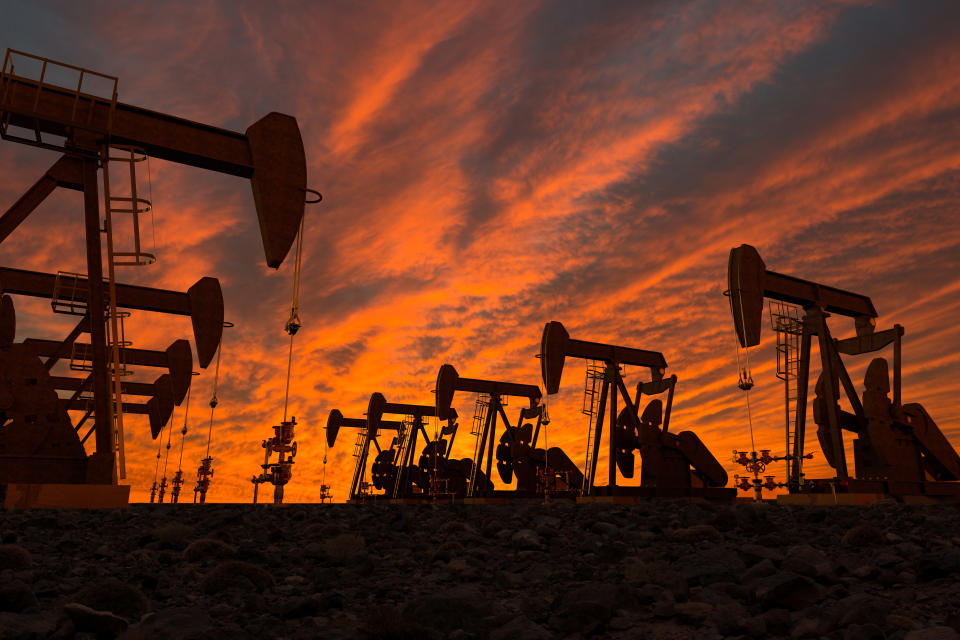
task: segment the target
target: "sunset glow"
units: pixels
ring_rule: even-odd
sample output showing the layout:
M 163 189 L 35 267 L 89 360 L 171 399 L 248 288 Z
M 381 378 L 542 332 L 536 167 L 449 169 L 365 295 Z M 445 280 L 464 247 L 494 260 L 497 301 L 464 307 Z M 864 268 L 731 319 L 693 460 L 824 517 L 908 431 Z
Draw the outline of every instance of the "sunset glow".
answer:
M 308 186 L 323 193 L 323 203 L 307 206 L 300 316 L 305 324 L 296 337 L 290 402 L 299 448 L 286 502 L 316 502 L 323 473 L 337 501 L 345 500 L 353 470 L 353 432 L 347 428 L 325 455 L 324 423 L 331 408 L 360 419 L 374 391 L 397 403 L 432 404 L 437 370 L 449 362 L 464 376 L 540 385 L 539 340 L 546 321 L 562 321 L 573 338 L 660 351 L 679 380 L 670 429 L 695 431 L 733 477 L 732 450 L 751 448 L 745 394 L 737 388 L 736 341 L 725 290 L 728 251 L 744 242 L 757 247 L 769 269 L 871 296 L 879 314 L 878 329 L 904 325 L 903 400 L 922 403 L 955 448 L 960 447 L 960 43 L 957 3 L 495 2 L 299 2 L 29 3 L 0 0 L 0 49 L 13 48 L 118 76 L 121 102 L 241 132 L 271 110 L 293 115 L 299 122 L 308 161 Z M 266 439 L 283 414 L 293 256 L 277 271 L 266 267 L 248 181 L 153 159 L 150 174 L 158 264 L 120 272 L 121 281 L 184 291 L 203 275 L 221 279 L 230 329 L 225 330 L 211 448 L 215 471 L 208 502 L 250 502 Z M 48 272 L 85 270 L 81 194 L 60 189 L 0 246 L 0 265 Z M 783 387 L 776 377 L 775 336 L 766 317 L 761 344 L 749 353 L 755 387 L 750 396 L 756 447 L 783 453 Z M 548 442 L 583 464 L 588 420 L 580 411 L 584 382 L 583 361 L 567 360 L 560 393 L 549 398 Z M 51 152 L 0 141 L 0 213 L 8 207 L 56 160 Z M 213 365 L 195 377 L 183 455 L 184 501 L 190 501 L 210 422 Z M 147 501 L 159 449 L 143 416 L 126 416 L 126 459 L 132 502 Z M 176 338 L 190 337 L 190 319 L 134 311 L 125 328 L 135 347 L 162 350 Z M 17 297 L 18 338 L 62 339 L 76 320 L 51 314 L 48 301 Z M 453 399 L 461 417 L 454 456 L 472 456 L 472 393 Z M 831 478 L 808 419 L 809 476 Z M 184 406 L 174 412 L 168 478 L 177 468 Z M 870 356 L 846 360 L 858 389 Z M 830 326 L 836 337 L 853 336 L 853 322 L 834 316 Z M 627 367 L 628 389 L 650 373 Z M 606 453 L 601 454 L 596 480 L 606 483 Z M 513 421 L 521 402 L 506 408 Z M 783 464 L 770 471 L 784 480 Z

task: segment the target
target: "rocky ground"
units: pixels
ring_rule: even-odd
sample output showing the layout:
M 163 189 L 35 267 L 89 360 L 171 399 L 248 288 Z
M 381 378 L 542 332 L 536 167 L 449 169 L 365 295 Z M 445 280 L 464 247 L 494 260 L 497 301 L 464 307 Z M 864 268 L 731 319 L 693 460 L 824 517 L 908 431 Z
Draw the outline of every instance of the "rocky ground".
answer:
M 634 505 L 576 505 L 567 503 L 471 506 L 431 505 L 294 505 L 280 508 L 246 505 L 134 505 L 122 512 L 0 512 L 0 639 L 21 638 L 378 638 L 544 639 L 549 638 L 743 638 L 786 637 L 960 639 L 960 507 L 909 507 L 890 502 L 863 508 L 790 507 L 751 504 L 728 506 L 660 501 Z

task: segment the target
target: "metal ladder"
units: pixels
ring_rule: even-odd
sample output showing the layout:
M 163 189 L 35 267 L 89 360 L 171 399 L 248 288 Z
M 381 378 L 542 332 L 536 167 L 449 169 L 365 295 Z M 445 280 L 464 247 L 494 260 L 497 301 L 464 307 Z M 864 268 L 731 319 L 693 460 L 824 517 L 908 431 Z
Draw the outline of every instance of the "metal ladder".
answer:
M 596 360 L 587 360 L 585 378 L 584 394 L 581 413 L 588 416 L 588 429 L 583 484 L 582 488 L 585 494 L 593 481 L 590 475 L 593 454 L 592 439 L 594 430 L 596 413 L 597 409 L 596 404 L 598 400 L 598 382 L 603 380 L 606 368 L 604 363 Z
M 354 471 L 350 487 L 356 487 L 355 491 L 359 490 L 358 482 L 362 469 L 362 456 L 363 444 L 366 433 L 366 429 L 362 428 L 358 432 L 352 455 L 356 458 Z
M 110 361 L 112 419 L 115 449 L 118 455 L 118 478 L 125 478 L 125 463 L 122 388 L 121 379 L 127 370 L 123 365 L 123 350 L 132 344 L 124 339 L 123 320 L 130 313 L 121 311 L 117 307 L 116 266 L 142 266 L 155 262 L 155 256 L 141 251 L 139 227 L 139 215 L 151 210 L 150 200 L 138 196 L 135 167 L 137 163 L 146 161 L 146 154 L 132 147 L 117 147 L 121 151 L 126 151 L 128 155 L 111 156 L 111 146 L 105 145 L 102 152 L 103 166 L 102 171 L 105 215 L 104 232 L 106 241 L 108 285 L 107 336 L 108 357 Z M 114 214 L 132 214 L 134 251 L 117 251 L 115 247 Z M 117 196 L 111 191 L 110 162 L 128 163 L 129 196 Z
M 473 458 L 475 462 L 470 472 L 470 480 L 468 488 L 467 496 L 471 497 L 475 494 L 475 490 L 479 468 L 479 457 L 480 437 L 486 422 L 487 415 L 490 405 L 490 398 L 489 394 L 483 393 L 477 393 L 475 401 L 475 405 L 470 434 L 475 436 L 475 444 Z
M 772 329 L 776 332 L 777 340 L 776 350 L 777 358 L 777 377 L 784 381 L 785 415 L 785 439 L 786 455 L 791 457 L 794 443 L 794 428 L 796 424 L 796 406 L 798 391 L 799 355 L 803 325 L 800 307 L 779 301 L 770 300 L 768 307 Z M 787 478 L 791 477 L 792 465 L 796 465 L 799 471 L 802 464 L 802 458 L 792 461 L 786 460 Z
M 408 441 L 407 434 L 409 429 L 414 428 L 413 424 L 408 421 L 408 417 L 401 421 L 401 428 L 398 433 L 397 437 L 399 445 L 394 461 L 397 469 L 393 490 L 391 496 L 393 498 L 398 498 L 402 478 L 405 466 L 405 455 L 407 451 Z

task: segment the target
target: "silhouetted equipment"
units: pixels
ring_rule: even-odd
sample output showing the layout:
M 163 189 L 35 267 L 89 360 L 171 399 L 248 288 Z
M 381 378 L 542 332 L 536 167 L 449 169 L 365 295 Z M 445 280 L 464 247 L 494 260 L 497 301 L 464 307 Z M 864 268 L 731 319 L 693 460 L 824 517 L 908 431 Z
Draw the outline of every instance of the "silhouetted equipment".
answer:
M 331 487 L 323 480 L 320 486 L 319 500 L 321 504 L 333 501 L 333 495 L 331 491 Z
M 752 451 L 748 452 L 733 450 L 734 462 L 743 466 L 753 477 L 734 475 L 735 485 L 741 491 L 753 491 L 755 501 L 762 502 L 762 490 L 770 491 L 788 486 L 788 483 L 776 481 L 775 476 L 765 475 L 762 482 L 759 476 L 764 473 L 768 465 L 777 461 L 791 461 L 793 457 L 789 455 L 779 456 L 771 456 L 770 450 Z M 810 460 L 814 454 L 807 454 L 803 457 Z
M 424 417 L 436 416 L 436 406 L 389 403 L 381 393 L 373 393 L 369 401 L 366 420 L 345 418 L 339 410 L 332 410 L 328 417 L 326 431 L 327 442 L 332 448 L 340 428 L 344 426 L 361 430 L 354 445 L 354 455 L 357 460 L 351 484 L 349 497 L 351 501 L 363 498 L 367 492 L 363 490 L 368 483 L 364 480 L 370 445 L 376 447 L 377 455 L 370 469 L 371 484 L 387 498 L 431 497 L 438 479 L 445 481 L 455 481 L 459 478 L 462 484 L 456 491 L 462 496 L 465 492 L 469 469 L 458 469 L 454 478 L 444 475 L 453 470 L 451 466 L 440 461 L 446 460 L 449 453 L 444 435 L 455 435 L 457 412 L 451 409 L 445 417 L 447 423 L 436 440 L 431 440 L 424 427 Z M 380 430 L 397 431 L 388 449 L 381 448 L 377 439 Z M 423 435 L 425 443 L 419 462 L 415 462 L 418 435 Z M 383 421 L 384 414 L 408 416 L 409 421 Z
M 798 463 L 792 465 L 788 485 L 791 494 L 827 492 L 931 496 L 960 495 L 960 465 L 960 457 L 920 404 L 901 404 L 901 339 L 905 331 L 899 324 L 885 331 L 875 331 L 877 312 L 867 296 L 808 281 L 767 270 L 756 249 L 748 244 L 731 250 L 728 267 L 730 306 L 739 342 L 746 349 L 759 343 L 764 297 L 801 306 L 803 311 L 792 457 L 795 462 L 803 458 L 812 338 L 817 336 L 822 372 L 816 384 L 813 414 L 818 427 L 818 439 L 828 463 L 836 470 L 836 478 L 828 480 L 806 480 Z M 867 368 L 862 399 L 857 393 L 840 355 L 858 355 L 874 352 L 893 344 L 893 399 L 888 398 L 891 387 L 886 359 L 875 358 Z M 833 314 L 853 318 L 857 335 L 844 339 L 834 339 L 825 321 Z M 849 477 L 842 433 L 845 428 L 858 436 L 853 442 L 856 478 Z M 841 385 L 852 412 L 844 410 L 839 405 Z
M 330 486 L 326 482 L 326 472 L 328 460 L 328 451 L 329 445 L 326 436 L 323 441 L 322 475 L 321 479 L 321 483 L 319 488 L 320 492 L 319 498 L 321 504 L 327 502 L 332 502 L 333 498 Z
M 153 206 L 137 190 L 136 165 L 149 156 L 250 179 L 268 266 L 279 267 L 290 248 L 302 221 L 306 192 L 306 158 L 295 118 L 271 112 L 240 134 L 118 102 L 117 78 L 8 49 L 0 73 L 0 138 L 56 151 L 62 154 L 42 177 L 0 217 L 0 244 L 58 187 L 84 192 L 84 228 L 87 252 L 87 274 L 47 274 L 11 269 L 0 269 L 0 292 L 49 297 L 54 311 L 80 316 L 80 322 L 49 358 L 43 372 L 49 374 L 55 361 L 72 356 L 88 373 L 79 392 L 84 395 L 82 423 L 93 417 L 95 451 L 88 458 L 72 426 L 56 437 L 57 428 L 46 429 L 52 442 L 44 441 L 45 428 L 13 422 L 0 427 L 0 482 L 52 485 L 34 505 L 61 503 L 54 496 L 59 490 L 78 506 L 125 504 L 129 488 L 111 489 L 124 474 L 123 411 L 152 411 L 123 401 L 130 346 L 122 327 L 129 308 L 191 316 L 200 367 L 208 365 L 220 340 L 223 312 L 219 283 L 214 278 L 203 278 L 184 293 L 118 284 L 114 267 L 149 264 L 155 257 L 142 248 L 138 219 Z M 70 418 L 50 405 L 57 404 L 54 380 L 44 377 L 44 386 L 53 394 L 27 396 L 38 405 L 20 404 L 28 416 L 44 414 L 52 424 L 70 425 Z M 110 189 L 109 163 L 119 163 L 128 170 L 131 182 L 129 198 Z M 132 251 L 114 247 L 115 221 L 128 214 L 133 223 Z M 23 348 L 14 348 L 11 365 L 35 369 L 39 361 Z M 89 349 L 79 354 L 75 348 L 80 333 L 90 334 Z M 104 222 L 102 226 L 97 171 L 103 172 Z M 51 487 L 63 483 L 99 485 L 88 489 Z M 158 414 L 162 419 L 161 398 L 153 394 Z M 102 254 L 101 233 L 106 245 L 106 274 Z M 64 75 L 72 75 L 71 86 L 63 84 Z
M 201 461 L 197 471 L 197 483 L 194 489 L 194 502 L 203 504 L 210 486 L 214 472 L 212 467 L 213 459 L 210 453 L 215 412 L 219 402 L 217 395 L 223 342 L 222 337 L 216 352 L 217 356 L 211 397 L 209 401 L 210 413 L 205 457 Z M 222 328 L 231 328 L 235 325 L 231 322 L 222 322 Z
M 548 423 L 539 387 L 532 385 L 461 377 L 453 365 L 445 364 L 439 369 L 436 386 L 437 415 L 442 419 L 448 415 L 456 391 L 472 392 L 485 396 L 481 404 L 483 411 L 474 425 L 477 439 L 473 461 L 464 459 L 472 465 L 467 496 L 484 496 L 493 494 L 493 485 L 490 481 L 498 416 L 503 421 L 504 431 L 496 448 L 497 470 L 502 481 L 509 484 L 517 477 L 516 495 L 540 496 L 546 487 L 537 480 L 546 473 L 559 480 L 561 484 L 579 493 L 584 478 L 578 468 L 560 448 L 556 447 L 547 450 L 537 447 L 541 426 Z M 527 398 L 529 406 L 521 408 L 517 424 L 512 427 L 504 409 L 504 396 Z
M 181 491 L 184 480 L 182 469 L 178 469 L 175 473 L 171 481 L 171 504 L 177 504 L 179 500 L 179 495 Z
M 393 441 L 389 449 L 378 454 L 372 469 L 375 486 L 379 476 L 381 485 L 385 487 L 392 498 L 410 498 L 416 494 L 430 497 L 432 490 L 462 496 L 466 490 L 466 479 L 471 471 L 460 465 L 449 465 L 449 450 L 444 435 L 456 436 L 458 414 L 454 409 L 449 409 L 443 419 L 447 422 L 436 439 L 431 440 L 424 427 L 424 418 L 437 416 L 437 406 L 419 405 L 387 402 L 381 393 L 373 393 L 368 404 L 367 419 L 368 431 L 375 434 L 379 431 L 384 414 L 409 416 L 409 423 L 402 422 L 403 429 Z M 419 434 L 423 435 L 425 445 L 418 464 L 414 462 Z M 437 487 L 438 481 L 442 481 L 448 487 Z M 450 483 L 457 485 L 451 489 Z
M 197 482 L 194 488 L 194 503 L 204 504 L 214 472 L 212 466 L 213 458 L 209 455 L 202 459 L 197 471 Z
M 153 157 L 249 179 L 260 226 L 267 266 L 278 268 L 286 256 L 298 231 L 305 204 L 306 182 L 306 161 L 300 132 L 295 118 L 275 112 L 265 116 L 249 127 L 243 134 L 128 105 L 118 102 L 117 78 L 8 49 L 0 78 L 0 113 L 2 138 L 66 153 L 4 218 L 0 228 L 0 242 L 57 186 L 79 187 L 82 183 L 76 172 L 79 165 L 97 157 L 103 144 L 138 148 Z M 44 73 L 55 68 L 76 70 L 80 82 L 75 88 L 52 85 Z M 83 76 L 113 83 L 111 95 L 99 96 L 84 91 Z M 34 79 L 17 73 L 14 64 L 22 57 L 21 71 L 31 62 L 42 64 L 41 77 Z
M 260 475 L 253 478 L 254 490 L 253 504 L 256 504 L 259 484 L 268 482 L 274 485 L 274 504 L 281 504 L 283 500 L 284 487 L 292 477 L 292 467 L 297 451 L 297 443 L 293 440 L 295 436 L 294 429 L 296 422 L 295 416 L 291 419 L 273 427 L 275 434 L 273 438 L 262 441 L 262 445 L 265 450 L 264 462 L 261 466 L 263 471 Z M 270 458 L 273 453 L 278 453 L 278 462 L 270 463 Z
M 262 441 L 262 446 L 266 451 L 261 475 L 252 477 L 254 488 L 253 504 L 257 503 L 259 483 L 271 482 L 274 486 L 274 504 L 281 504 L 283 500 L 284 487 L 292 477 L 292 467 L 297 450 L 297 444 L 293 439 L 296 419 L 287 420 L 293 358 L 294 337 L 302 326 L 299 314 L 299 298 L 302 257 L 304 222 L 301 217 L 301 225 L 297 238 L 297 244 L 293 282 L 293 291 L 290 315 L 284 328 L 290 338 L 288 352 L 288 363 L 285 384 L 283 418 L 280 424 L 273 427 L 275 434 L 273 438 Z M 278 461 L 272 464 L 269 459 L 273 453 L 278 453 Z M 321 198 L 319 193 L 314 192 L 317 197 L 313 202 L 319 202 Z
M 667 364 L 663 355 L 657 352 L 572 339 L 562 324 L 554 321 L 546 324 L 542 335 L 540 356 L 542 377 L 548 394 L 558 393 L 565 357 L 570 356 L 598 362 L 596 379 L 602 380 L 598 402 L 594 400 L 596 389 L 588 387 L 589 415 L 596 415 L 596 423 L 591 420 L 583 486 L 585 495 L 611 495 L 631 493 L 638 495 L 728 497 L 735 493 L 725 489 L 727 473 L 694 432 L 686 431 L 675 434 L 668 431 L 676 376 L 663 378 Z M 595 487 L 594 481 L 605 415 L 608 407 L 610 424 L 608 470 L 609 478 L 607 488 Z M 638 384 L 635 402 L 631 400 L 621 373 L 621 365 L 639 366 L 650 369 L 652 380 Z M 626 479 L 634 476 L 634 449 L 639 449 L 642 460 L 641 487 L 617 487 L 617 468 Z M 653 399 L 641 414 L 639 410 L 642 394 L 656 395 L 668 391 L 666 410 L 659 399 Z M 618 394 L 626 406 L 618 414 L 617 407 Z
M 353 455 L 356 459 L 355 465 L 348 496 L 348 500 L 352 501 L 357 499 L 362 485 L 368 482 L 365 478 L 367 473 L 366 466 L 371 443 L 377 451 L 377 459 L 384 451 L 378 441 L 379 431 L 384 430 L 396 431 L 399 435 L 403 431 L 404 427 L 400 421 L 380 421 L 375 431 L 370 431 L 366 419 L 348 418 L 344 417 L 341 411 L 334 409 L 329 413 L 326 425 L 326 443 L 329 448 L 333 447 L 341 427 L 353 428 L 358 429 L 358 434 L 355 442 Z M 378 490 L 384 490 L 382 474 L 370 473 Z
M 190 404 L 190 390 L 188 389 L 184 411 L 183 425 L 180 431 L 180 449 L 178 463 L 178 468 L 173 477 L 172 481 L 171 502 L 175 504 L 178 503 L 181 490 L 185 480 L 182 468 L 183 455 L 186 436 L 188 432 L 188 427 Z M 192 372 L 192 375 L 198 376 L 200 372 Z M 231 323 L 224 323 L 225 327 Z

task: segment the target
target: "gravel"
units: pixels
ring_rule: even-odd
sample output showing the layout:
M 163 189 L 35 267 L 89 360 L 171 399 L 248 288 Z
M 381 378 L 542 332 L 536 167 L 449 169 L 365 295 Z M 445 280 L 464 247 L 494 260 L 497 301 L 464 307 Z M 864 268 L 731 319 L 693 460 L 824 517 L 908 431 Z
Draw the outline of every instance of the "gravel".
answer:
M 291 505 L 282 507 L 242 505 L 134 505 L 123 511 L 0 511 L 0 640 L 41 638 L 214 639 L 270 638 L 445 639 L 713 638 L 960 639 L 960 506 L 909 506 L 886 502 L 869 507 L 792 507 L 769 504 L 716 505 L 663 500 L 638 504 L 392 505 Z

